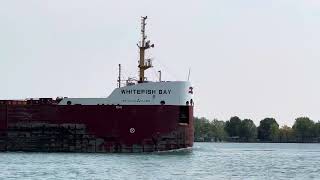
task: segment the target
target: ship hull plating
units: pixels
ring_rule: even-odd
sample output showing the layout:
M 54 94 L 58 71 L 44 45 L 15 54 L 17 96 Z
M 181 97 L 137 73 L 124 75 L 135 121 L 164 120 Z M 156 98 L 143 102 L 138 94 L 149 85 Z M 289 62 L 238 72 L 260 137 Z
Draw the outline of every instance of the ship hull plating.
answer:
M 145 152 L 162 151 L 192 147 L 194 138 L 193 119 L 193 106 L 149 105 L 89 105 L 54 105 L 50 104 L 46 105 L 16 105 L 2 104 L 0 107 L 0 151 L 22 151 L 45 152 Z

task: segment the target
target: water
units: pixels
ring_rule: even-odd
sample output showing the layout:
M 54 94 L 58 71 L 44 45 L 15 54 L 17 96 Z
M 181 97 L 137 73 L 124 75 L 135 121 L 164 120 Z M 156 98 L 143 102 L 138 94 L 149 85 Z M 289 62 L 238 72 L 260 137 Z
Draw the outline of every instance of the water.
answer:
M 192 179 L 261 179 L 320 179 L 320 144 L 255 144 L 245 143 L 241 144 L 233 143 L 195 143 L 194 147 L 192 151 L 159 153 L 139 154 L 96 154 L 64 153 L 14 153 L 10 152 L 6 153 L 0 153 L 0 179 L 108 179 L 181 179 L 185 180 Z

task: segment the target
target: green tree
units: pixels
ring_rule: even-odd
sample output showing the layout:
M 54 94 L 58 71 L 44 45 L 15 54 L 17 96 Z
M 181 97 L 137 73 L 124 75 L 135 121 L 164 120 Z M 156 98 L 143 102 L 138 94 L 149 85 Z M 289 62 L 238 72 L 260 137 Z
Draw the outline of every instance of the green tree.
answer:
M 246 141 L 252 141 L 256 139 L 257 137 L 257 128 L 253 121 L 249 119 L 245 119 L 241 122 L 240 131 L 240 137 Z
M 272 122 L 271 127 L 270 137 L 273 142 L 278 142 L 279 140 L 279 125 L 275 123 L 273 123 Z
M 213 141 L 211 140 L 217 141 L 221 141 L 226 139 L 226 133 L 224 129 L 225 125 L 225 123 L 216 119 L 212 120 L 214 121 L 209 121 L 208 119 L 201 117 L 203 118 L 199 118 L 195 117 L 194 124 L 195 134 L 194 132 L 195 137 L 195 141 Z
M 261 119 L 258 129 L 258 138 L 262 141 L 271 141 L 276 140 L 277 136 L 279 132 L 279 126 L 275 119 L 273 118 L 266 118 L 262 120 Z
M 232 137 L 240 136 L 241 123 L 241 119 L 239 117 L 235 116 L 233 117 L 231 117 L 229 121 L 227 121 L 225 125 L 225 129 L 229 136 Z
M 315 123 L 314 127 L 314 131 L 315 137 L 319 138 L 320 136 L 320 122 L 318 121 L 319 122 Z
M 215 136 L 216 140 L 220 141 L 225 140 L 226 140 L 227 134 L 225 130 L 225 123 L 224 121 L 220 121 L 220 120 L 215 119 L 211 122 L 211 126 L 214 132 L 215 132 Z
M 195 133 L 194 131 L 195 140 L 198 141 L 202 141 L 206 138 L 208 138 L 209 131 L 210 127 L 209 128 L 210 124 L 210 123 L 208 119 L 204 118 L 205 117 L 199 118 L 195 117 L 194 120 L 194 125 Z
M 295 140 L 294 137 L 294 133 L 292 128 L 288 126 L 285 125 L 283 126 L 279 129 L 279 141 L 282 142 L 293 142 Z
M 307 117 L 298 117 L 300 118 L 296 118 L 295 122 L 292 128 L 293 129 L 296 136 L 298 140 L 299 141 L 303 141 L 301 142 L 307 141 L 314 137 L 315 137 L 316 132 L 315 134 L 314 130 L 315 132 L 315 126 L 314 121 L 311 120 Z

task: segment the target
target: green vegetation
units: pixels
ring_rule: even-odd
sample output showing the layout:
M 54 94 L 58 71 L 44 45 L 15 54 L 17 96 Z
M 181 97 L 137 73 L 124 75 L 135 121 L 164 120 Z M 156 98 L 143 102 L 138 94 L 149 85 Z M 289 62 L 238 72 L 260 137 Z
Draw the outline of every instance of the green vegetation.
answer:
M 239 142 L 296 142 L 300 143 L 311 142 L 320 142 L 320 122 L 315 122 L 307 117 L 300 117 L 296 119 L 294 125 L 291 127 L 285 125 L 279 128 L 279 124 L 277 123 L 276 119 L 272 118 L 266 118 L 260 121 L 258 128 L 251 119 L 247 119 L 241 120 L 239 117 L 235 116 L 230 118 L 230 120 L 224 121 L 215 119 L 211 121 L 205 118 L 199 118 L 195 117 L 194 125 L 195 129 L 195 141 L 218 142 L 222 141 Z
M 260 121 L 260 126 L 258 128 L 258 138 L 262 141 L 275 141 L 277 139 L 279 132 L 279 126 L 275 119 L 273 118 L 266 118 Z
M 227 138 L 227 134 L 225 130 L 224 131 L 225 126 L 225 122 L 223 121 L 216 120 L 210 121 L 208 119 L 202 118 L 195 118 L 195 122 L 194 126 L 195 130 L 195 137 L 196 141 L 223 141 Z

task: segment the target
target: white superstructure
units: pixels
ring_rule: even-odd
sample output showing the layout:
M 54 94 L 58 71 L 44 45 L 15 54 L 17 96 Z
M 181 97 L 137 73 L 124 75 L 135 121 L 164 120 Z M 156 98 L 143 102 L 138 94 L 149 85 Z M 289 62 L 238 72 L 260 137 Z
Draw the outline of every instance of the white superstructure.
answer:
M 193 88 L 190 82 L 186 81 L 175 81 L 173 82 L 150 82 L 140 83 L 135 85 L 122 87 L 116 89 L 111 93 L 109 97 L 105 98 L 64 98 L 58 105 L 76 105 L 74 104 L 83 105 L 188 105 L 193 104 Z

